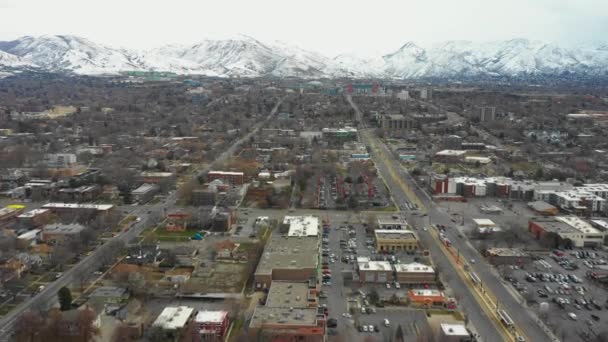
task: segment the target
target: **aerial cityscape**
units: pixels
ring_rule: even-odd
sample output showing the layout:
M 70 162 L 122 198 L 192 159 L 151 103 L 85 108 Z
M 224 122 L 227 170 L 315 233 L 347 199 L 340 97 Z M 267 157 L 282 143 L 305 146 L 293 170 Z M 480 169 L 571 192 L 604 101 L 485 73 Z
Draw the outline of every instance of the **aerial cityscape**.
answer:
M 479 9 L 488 19 L 446 2 L 440 18 L 451 10 L 465 19 L 457 29 L 445 22 L 436 23 L 437 38 L 419 27 L 431 7 L 415 1 L 399 10 L 408 12 L 412 22 L 385 22 L 375 16 L 378 7 L 353 5 L 351 10 L 330 3 L 322 17 L 352 13 L 352 18 L 336 18 L 336 28 L 304 25 L 306 18 L 297 18 L 281 33 L 255 20 L 277 18 L 276 27 L 283 25 L 290 10 L 277 3 L 250 7 L 244 3 L 231 20 L 208 15 L 229 5 L 184 3 L 177 20 L 175 5 L 152 3 L 129 22 L 118 12 L 114 27 L 104 4 L 97 17 L 71 0 L 60 0 L 54 5 L 9 1 L 0 4 L 9 26 L 0 36 L 0 342 L 254 341 L 479 342 L 514 341 L 608 342 L 608 49 L 597 33 L 583 33 L 595 42 L 583 41 L 577 30 L 606 28 L 608 7 L 599 1 L 532 1 L 528 9 L 539 22 L 517 24 L 519 10 L 467 0 L 462 3 Z M 351 36 L 340 25 L 370 16 L 367 28 L 353 27 Z M 198 35 L 188 21 L 206 8 Z M 65 19 L 91 20 L 91 25 L 65 27 Z M 504 26 L 476 26 L 503 14 Z M 38 8 L 31 25 L 20 24 L 32 8 Z M 566 34 L 561 24 L 581 23 Z

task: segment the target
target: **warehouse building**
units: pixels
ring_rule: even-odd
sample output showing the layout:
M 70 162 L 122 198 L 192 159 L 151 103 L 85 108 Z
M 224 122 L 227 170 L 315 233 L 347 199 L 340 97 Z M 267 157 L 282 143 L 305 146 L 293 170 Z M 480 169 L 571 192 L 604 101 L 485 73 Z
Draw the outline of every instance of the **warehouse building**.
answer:
M 555 233 L 559 237 L 561 241 L 556 241 L 560 244 L 567 244 L 570 240 L 573 247 L 600 247 L 603 245 L 605 233 L 578 217 L 574 216 L 560 216 L 553 218 L 537 218 L 529 221 L 528 227 L 530 232 L 534 234 L 538 240 L 548 233 Z
M 272 282 L 276 280 L 289 281 L 307 281 L 312 279 L 316 282 L 319 259 L 320 244 L 318 236 L 303 237 L 297 236 L 284 236 L 273 234 L 266 246 L 254 275 L 254 282 L 257 289 L 262 289 L 269 288 Z

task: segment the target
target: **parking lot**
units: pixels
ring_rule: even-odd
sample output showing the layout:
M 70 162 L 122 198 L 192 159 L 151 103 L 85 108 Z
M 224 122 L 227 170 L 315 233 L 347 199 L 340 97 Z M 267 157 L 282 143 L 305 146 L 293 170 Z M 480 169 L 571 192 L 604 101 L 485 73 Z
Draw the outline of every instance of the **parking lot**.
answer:
M 333 222 L 324 230 L 322 255 L 323 259 L 322 273 L 323 281 L 321 297 L 321 305 L 327 308 L 329 318 L 334 318 L 337 322 L 336 326 L 329 331 L 330 339 L 338 336 L 361 341 L 366 335 L 373 336 L 379 340 L 394 337 L 397 327 L 400 326 L 406 340 L 424 336 L 430 336 L 431 330 L 426 318 L 425 311 L 403 307 L 385 307 L 382 301 L 389 300 L 395 295 L 401 297 L 405 296 L 408 289 L 402 286 L 396 287 L 393 281 L 388 286 L 384 283 L 370 284 L 360 284 L 356 272 L 356 257 L 368 257 L 378 260 L 382 259 L 406 262 L 411 262 L 419 256 L 411 254 L 383 255 L 376 254 L 372 235 L 366 233 L 364 224 L 353 222 L 362 220 Z M 378 304 L 369 296 L 373 293 L 372 297 L 377 294 Z
M 555 250 L 549 256 L 541 258 L 524 267 L 510 266 L 501 266 L 500 271 L 504 278 L 521 296 L 523 301 L 527 301 L 529 306 L 536 310 L 541 318 L 546 320 L 547 325 L 555 331 L 557 336 L 563 340 L 572 341 L 584 341 L 584 336 L 594 336 L 606 330 L 606 323 L 608 319 L 608 305 L 605 288 L 598 282 L 591 279 L 587 274 L 601 264 L 606 264 L 608 260 L 606 252 L 589 249 Z

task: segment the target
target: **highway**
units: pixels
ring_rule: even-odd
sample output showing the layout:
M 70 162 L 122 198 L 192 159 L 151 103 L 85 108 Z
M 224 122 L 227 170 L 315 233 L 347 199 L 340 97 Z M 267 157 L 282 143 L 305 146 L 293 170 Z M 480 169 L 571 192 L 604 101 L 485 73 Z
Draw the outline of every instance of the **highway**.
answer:
M 375 147 L 372 151 L 372 157 L 378 168 L 380 173 L 391 189 L 394 198 L 400 206 L 406 200 L 416 204 L 422 209 L 426 210 L 427 218 L 410 215 L 410 220 L 417 222 L 422 226 L 430 226 L 430 223 L 453 226 L 452 217 L 436 204 L 425 190 L 421 189 L 395 158 L 385 145 L 368 130 L 364 128 L 361 134 L 367 145 Z M 458 237 L 457 233 L 448 229 L 447 233 L 452 243 L 464 260 L 476 259 L 482 262 L 467 265 L 481 278 L 484 288 L 498 298 L 500 308 L 505 310 L 511 317 L 528 341 L 553 341 L 558 340 L 553 336 L 549 336 L 543 327 L 539 326 L 537 318 L 519 302 L 505 286 L 498 275 L 479 253 L 463 238 Z M 454 291 L 461 297 L 460 301 L 484 341 L 497 341 L 505 338 L 503 326 L 487 313 L 488 307 L 478 302 L 480 298 L 476 291 L 472 291 L 469 283 L 462 278 L 456 267 L 442 249 L 440 242 L 431 235 L 429 231 L 419 231 L 420 240 L 430 249 L 434 262 L 439 265 L 442 272 L 447 275 L 446 279 Z M 364 123 L 362 115 L 350 96 L 346 97 L 356 113 L 360 123 Z
M 157 223 L 152 221 L 151 213 L 161 213 L 161 215 L 175 207 L 177 199 L 177 191 L 174 191 L 158 204 L 137 208 L 129 214 L 141 217 L 141 220 L 116 236 L 106 242 L 90 254 L 82 259 L 71 268 L 64 272 L 61 278 L 48 284 L 42 291 L 15 308 L 0 320 L 0 341 L 10 341 L 10 334 L 17 319 L 25 312 L 32 309 L 45 309 L 56 303 L 56 294 L 61 287 L 68 286 L 76 281 L 78 275 L 85 273 L 91 273 L 98 269 L 103 263 L 103 255 L 112 252 L 112 245 L 116 240 L 127 244 L 133 239 L 138 237 L 141 232 L 151 224 Z M 266 118 L 258 123 L 242 137 L 234 142 L 214 160 L 214 163 L 201 169 L 196 175 L 200 176 L 204 175 L 214 166 L 223 162 L 234 154 L 243 142 L 247 141 L 253 136 L 274 117 L 284 99 L 283 96 L 277 103 Z

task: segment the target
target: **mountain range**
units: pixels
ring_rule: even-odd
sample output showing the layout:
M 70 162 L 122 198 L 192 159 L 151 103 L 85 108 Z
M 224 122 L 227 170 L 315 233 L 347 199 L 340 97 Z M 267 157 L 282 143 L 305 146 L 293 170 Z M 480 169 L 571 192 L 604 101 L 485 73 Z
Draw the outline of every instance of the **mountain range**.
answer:
M 78 36 L 54 35 L 34 37 L 28 35 L 12 41 L 0 41 L 0 73 L 11 74 L 26 71 L 38 71 L 87 75 L 111 75 L 126 71 L 157 71 L 225 77 L 256 77 L 260 76 L 322 78 L 348 77 L 357 78 L 457 78 L 549 76 L 574 76 L 608 79 L 608 44 L 567 47 L 550 43 L 520 39 L 490 42 L 448 41 L 424 48 L 413 42 L 407 42 L 391 53 L 380 55 L 341 54 L 332 58 L 318 53 L 281 42 L 264 43 L 247 35 L 224 39 L 206 39 L 194 45 L 169 45 L 147 50 L 133 50 L 106 46 Z

